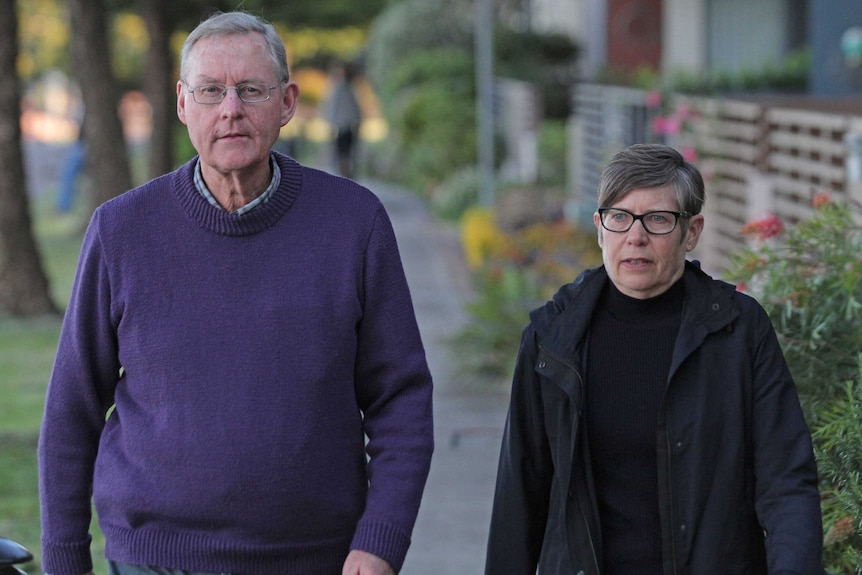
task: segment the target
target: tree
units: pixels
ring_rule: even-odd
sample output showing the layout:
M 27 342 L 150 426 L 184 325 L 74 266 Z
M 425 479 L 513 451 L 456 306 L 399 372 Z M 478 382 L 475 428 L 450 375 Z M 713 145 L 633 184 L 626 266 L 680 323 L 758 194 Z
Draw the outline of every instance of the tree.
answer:
M 93 183 L 92 204 L 94 208 L 105 201 L 119 195 L 132 187 L 127 148 L 119 115 L 119 90 L 111 66 L 106 23 L 106 11 L 101 0 L 66 0 L 72 32 L 71 39 L 71 50 L 75 74 L 81 87 L 85 111 L 84 130 L 88 157 L 96 160 L 89 163 L 89 173 Z
M 228 11 L 233 5 L 224 0 L 179 0 L 172 2 L 161 0 L 136 0 L 136 7 L 144 20 L 150 41 L 150 46 L 147 54 L 145 92 L 153 110 L 153 123 L 150 144 L 150 177 L 155 177 L 173 169 L 175 161 L 174 154 L 174 137 L 178 123 L 175 112 L 175 95 L 176 68 L 170 42 L 172 34 L 185 25 L 190 29 L 215 10 Z M 383 8 L 388 0 L 357 2 L 352 0 L 296 1 L 288 3 L 263 0 L 249 0 L 243 4 L 243 8 L 262 15 L 270 20 L 282 20 L 294 26 L 333 28 L 348 26 L 367 25 Z
M 176 114 L 170 113 L 173 107 L 174 99 L 172 88 L 175 80 L 173 61 L 170 44 L 170 38 L 173 28 L 171 16 L 167 2 L 160 0 L 138 0 L 137 4 L 146 26 L 150 42 L 146 63 L 146 79 L 144 90 L 153 110 L 149 157 L 149 173 L 151 178 L 171 171 L 174 166 L 174 130 L 177 124 Z
M 15 0 L 0 0 L 0 73 L 4 79 L 0 84 L 0 205 L 4 206 L 0 212 L 0 307 L 14 315 L 29 316 L 56 313 L 57 309 L 50 297 L 48 283 L 33 236 L 22 154 L 20 120 L 19 116 L 21 90 L 16 68 L 18 49 L 17 13 Z

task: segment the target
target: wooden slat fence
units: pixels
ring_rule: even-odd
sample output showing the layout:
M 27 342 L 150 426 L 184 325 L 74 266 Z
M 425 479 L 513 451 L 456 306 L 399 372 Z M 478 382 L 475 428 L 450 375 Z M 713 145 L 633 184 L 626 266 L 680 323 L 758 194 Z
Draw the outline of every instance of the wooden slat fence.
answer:
M 775 99 L 722 99 L 673 95 L 673 110 L 688 109 L 687 119 L 679 133 L 658 136 L 649 130 L 656 112 L 646 108 L 646 92 L 626 89 L 625 98 L 618 97 L 620 88 L 596 85 L 579 86 L 576 102 L 582 112 L 591 111 L 577 120 L 582 144 L 575 151 L 591 150 L 590 162 L 575 160 L 577 186 L 574 191 L 580 201 L 594 209 L 598 179 L 603 163 L 616 151 L 639 141 L 663 141 L 680 149 L 690 147 L 696 150 L 698 164 L 707 182 L 706 229 L 695 256 L 712 273 L 720 275 L 732 258 L 746 243 L 739 233 L 745 222 L 774 214 L 788 224 L 810 217 L 812 196 L 818 192 L 828 192 L 834 199 L 859 198 L 862 175 L 847 180 L 853 155 L 846 142 L 847 135 L 862 137 L 862 111 L 818 110 L 808 102 L 801 106 Z M 644 124 L 622 136 L 607 138 L 608 109 L 615 106 L 627 108 L 615 115 L 642 118 Z M 862 166 L 862 157 L 854 165 Z M 631 112 L 640 109 L 639 116 Z

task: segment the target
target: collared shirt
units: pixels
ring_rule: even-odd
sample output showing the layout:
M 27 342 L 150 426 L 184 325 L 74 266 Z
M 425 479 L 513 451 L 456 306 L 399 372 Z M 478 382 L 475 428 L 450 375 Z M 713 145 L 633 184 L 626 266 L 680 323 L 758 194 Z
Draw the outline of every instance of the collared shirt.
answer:
M 269 185 L 261 195 L 233 212 L 235 215 L 240 216 L 267 202 L 278 187 L 280 183 L 281 171 L 271 152 L 270 157 L 270 163 L 273 173 L 271 181 Z M 219 204 L 206 185 L 202 177 L 200 157 L 195 164 L 194 177 L 194 182 L 197 189 L 203 198 L 207 200 L 210 204 L 219 209 L 224 210 L 224 207 Z

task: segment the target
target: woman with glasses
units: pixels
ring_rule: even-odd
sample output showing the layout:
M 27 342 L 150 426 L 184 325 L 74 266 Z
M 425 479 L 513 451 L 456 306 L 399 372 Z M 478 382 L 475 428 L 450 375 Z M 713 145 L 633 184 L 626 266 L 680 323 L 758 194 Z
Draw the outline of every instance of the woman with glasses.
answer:
M 516 366 L 497 479 L 485 575 L 569 574 L 574 575 L 821 575 L 822 536 L 817 478 L 811 441 L 791 377 L 767 314 L 756 301 L 706 274 L 685 255 L 695 248 L 704 226 L 704 182 L 698 170 L 673 149 L 662 145 L 635 145 L 615 155 L 602 174 L 595 220 L 604 266 L 583 272 L 574 282 L 561 288 L 551 302 L 531 313 Z

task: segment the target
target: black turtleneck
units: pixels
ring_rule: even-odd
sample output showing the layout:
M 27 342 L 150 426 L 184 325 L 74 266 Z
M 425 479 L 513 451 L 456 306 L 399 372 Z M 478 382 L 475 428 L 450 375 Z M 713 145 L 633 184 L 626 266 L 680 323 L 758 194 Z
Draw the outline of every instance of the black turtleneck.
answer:
M 651 299 L 637 299 L 625 296 L 609 281 L 590 324 L 586 386 L 586 423 L 602 528 L 603 573 L 607 575 L 662 575 L 662 561 L 656 461 L 657 416 L 668 378 L 674 344 L 679 328 L 682 312 L 682 282 L 678 281 L 667 291 Z

